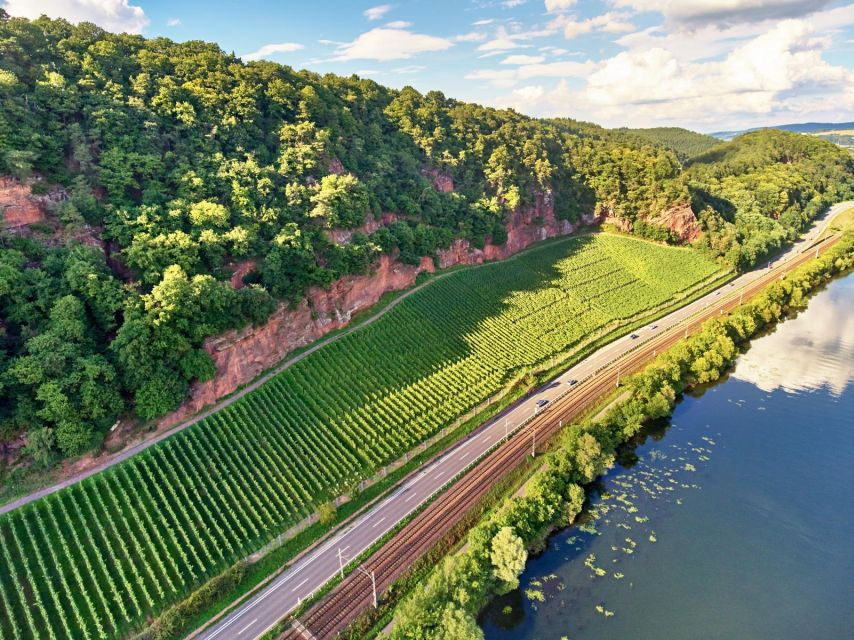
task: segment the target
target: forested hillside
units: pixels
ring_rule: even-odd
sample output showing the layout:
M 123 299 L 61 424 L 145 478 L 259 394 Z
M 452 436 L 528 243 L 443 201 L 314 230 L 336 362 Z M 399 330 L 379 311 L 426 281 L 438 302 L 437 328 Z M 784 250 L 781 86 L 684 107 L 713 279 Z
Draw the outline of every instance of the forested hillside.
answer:
M 793 235 L 829 203 L 850 192 L 852 159 L 831 145 L 794 135 L 759 132 L 701 155 L 685 173 L 675 152 L 644 139 L 569 120 L 536 120 L 509 110 L 491 109 L 408 88 L 397 91 L 357 77 L 322 76 L 263 61 L 247 63 L 211 44 L 110 34 L 88 23 L 10 18 L 0 8 L 0 173 L 31 184 L 35 193 L 53 193 L 49 221 L 0 235 L 0 443 L 27 431 L 30 457 L 43 463 L 93 447 L 118 416 L 132 410 L 145 421 L 171 411 L 184 400 L 190 382 L 214 375 L 212 359 L 201 347 L 204 337 L 265 320 L 278 303 L 300 300 L 311 285 L 327 286 L 341 275 L 367 273 L 381 252 L 412 264 L 463 237 L 475 247 L 505 242 L 507 216 L 548 196 L 559 219 L 576 220 L 586 213 L 609 214 L 630 224 L 691 201 L 707 234 L 699 242 L 721 260 L 744 268 Z M 399 219 L 368 234 L 357 229 L 388 211 Z M 255 262 L 238 290 L 229 283 L 236 264 Z M 332 242 L 332 229 L 357 230 L 348 243 Z M 635 227 L 646 235 L 670 237 L 652 223 Z
M 692 195 L 692 205 L 704 232 L 698 244 L 738 269 L 748 268 L 792 240 L 833 201 L 852 198 L 854 179 L 854 159 L 847 151 L 816 137 L 769 129 L 743 135 L 730 142 L 721 144 L 691 160 L 682 176 Z
M 719 144 L 719 140 L 711 136 L 677 127 L 658 127 L 654 128 L 617 129 L 618 131 L 636 135 L 672 150 L 683 162 Z

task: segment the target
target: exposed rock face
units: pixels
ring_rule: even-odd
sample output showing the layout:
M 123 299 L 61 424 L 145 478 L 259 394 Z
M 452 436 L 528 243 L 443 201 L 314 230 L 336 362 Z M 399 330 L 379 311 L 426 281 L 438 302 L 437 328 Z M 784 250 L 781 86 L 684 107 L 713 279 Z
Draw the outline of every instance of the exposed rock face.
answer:
M 373 274 L 362 276 L 346 276 L 334 282 L 328 290 L 317 288 L 310 289 L 305 300 L 294 308 L 281 305 L 262 327 L 248 327 L 206 340 L 204 346 L 216 364 L 217 374 L 211 381 L 192 385 L 190 396 L 180 409 L 161 420 L 161 426 L 176 424 L 223 396 L 232 392 L 278 362 L 288 353 L 348 324 L 353 314 L 376 303 L 384 293 L 409 287 L 414 283 L 419 272 L 435 270 L 432 258 L 423 258 L 418 266 L 403 265 L 392 256 L 384 255 L 379 259 Z M 466 240 L 456 240 L 449 249 L 438 252 L 441 268 L 459 264 L 477 264 L 487 261 L 503 259 L 546 238 L 572 233 L 577 227 L 567 221 L 555 221 L 551 193 L 538 197 L 534 205 L 514 214 L 508 224 L 508 240 L 504 245 L 498 246 L 487 243 L 483 249 L 473 249 Z M 598 221 L 590 215 L 583 223 L 592 224 Z M 531 224 L 534 218 L 542 218 L 542 224 Z
M 332 174 L 343 175 L 347 173 L 346 169 L 341 162 L 337 157 L 333 157 L 328 159 L 327 164 L 327 171 Z
M 334 242 L 338 244 L 345 244 L 349 242 L 354 234 L 360 232 L 369 235 L 381 227 L 389 225 L 398 219 L 398 215 L 392 212 L 386 212 L 381 215 L 379 219 L 376 219 L 368 213 L 365 223 L 359 227 L 351 229 L 335 228 L 326 230 L 327 236 Z
M 241 262 L 236 265 L 230 279 L 231 286 L 235 289 L 241 289 L 244 285 L 243 279 L 250 273 L 257 269 L 257 264 L 254 259 L 250 259 Z
M 679 238 L 682 243 L 689 243 L 695 241 L 702 233 L 699 223 L 688 203 L 673 206 L 657 216 L 648 220 L 652 223 L 667 227 L 673 231 Z
M 32 195 L 31 184 L 22 183 L 12 177 L 0 177 L 0 210 L 2 210 L 4 224 L 7 229 L 15 229 L 44 220 L 46 216 L 45 209 L 46 202 L 50 198 Z
M 436 190 L 442 193 L 451 193 L 454 189 L 453 179 L 448 175 L 434 168 L 428 168 L 423 171 L 423 173 L 431 182 Z
M 613 225 L 617 229 L 623 232 L 628 233 L 632 232 L 633 226 L 631 220 L 610 215 L 604 219 L 605 224 Z
M 702 233 L 699 223 L 688 203 L 675 205 L 653 217 L 645 218 L 646 222 L 668 228 L 675 233 L 681 243 L 690 243 L 696 240 Z M 615 216 L 609 213 L 604 223 L 612 225 L 621 231 L 628 233 L 632 232 L 633 228 L 632 221 Z

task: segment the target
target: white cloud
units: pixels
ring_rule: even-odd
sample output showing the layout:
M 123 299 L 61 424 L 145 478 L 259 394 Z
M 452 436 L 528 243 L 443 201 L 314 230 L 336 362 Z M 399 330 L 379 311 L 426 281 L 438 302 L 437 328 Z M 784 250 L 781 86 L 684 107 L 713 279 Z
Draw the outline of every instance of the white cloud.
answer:
M 399 29 L 411 27 L 413 23 L 409 22 L 400 20 L 387 23 L 385 26 L 389 28 L 395 28 Z
M 182 23 L 180 19 L 178 18 L 171 18 L 167 20 L 167 26 L 172 27 L 180 26 Z
M 399 74 L 408 74 L 417 73 L 422 71 L 426 69 L 426 66 L 420 65 L 406 65 L 392 69 L 393 72 Z
M 470 80 L 480 80 L 487 81 L 494 86 L 507 88 L 511 87 L 517 83 L 517 75 L 516 70 L 512 69 L 492 70 L 486 68 L 481 70 L 476 70 L 465 75 L 465 79 Z
M 381 18 L 388 12 L 393 8 L 391 4 L 385 4 L 381 5 L 375 6 L 364 11 L 363 14 L 369 21 L 377 20 Z
M 636 27 L 628 19 L 629 15 L 624 12 L 610 12 L 583 20 L 577 20 L 576 18 L 562 15 L 552 21 L 551 26 L 562 29 L 564 37 L 569 40 L 585 34 L 596 32 L 615 33 L 626 33 L 634 31 Z
M 691 34 L 684 33 L 678 38 L 662 32 L 638 38 L 628 36 L 633 48 L 598 62 L 565 61 L 520 65 L 514 69 L 481 70 L 468 79 L 485 81 L 510 91 L 488 102 L 496 107 L 511 107 L 536 116 L 569 116 L 591 120 L 610 126 L 683 126 L 705 130 L 736 129 L 792 121 L 843 121 L 854 111 L 854 70 L 823 59 L 833 41 L 828 32 L 845 34 L 845 25 L 854 24 L 854 5 L 820 12 L 804 20 L 767 21 L 760 26 L 739 25 L 718 30 L 704 43 L 705 29 L 693 33 L 700 36 L 699 51 L 694 57 L 682 54 L 691 48 Z M 656 39 L 676 44 L 676 50 L 654 46 Z M 530 79 L 557 77 L 557 85 L 529 81 Z
M 416 33 L 403 29 L 392 29 L 379 27 L 361 34 L 352 42 L 340 45 L 337 49 L 333 61 L 345 61 L 359 59 L 386 60 L 405 59 L 419 53 L 444 50 L 453 46 L 453 42 L 447 39 Z
M 633 51 L 641 51 L 653 48 L 661 48 L 671 52 L 678 58 L 688 61 L 696 61 L 728 54 L 737 44 L 746 42 L 773 29 L 779 21 L 768 20 L 756 23 L 725 26 L 708 25 L 691 30 L 669 30 L 660 24 L 619 38 L 616 43 Z M 854 3 L 846 6 L 815 13 L 810 16 L 809 23 L 818 32 L 838 30 L 854 24 Z
M 514 90 L 507 95 L 501 97 L 491 102 L 495 106 L 501 108 L 513 108 L 521 112 L 530 113 L 534 112 L 543 115 L 567 115 L 566 106 L 572 103 L 570 90 L 566 81 L 562 79 L 554 89 L 548 90 L 541 85 L 528 85 Z
M 534 46 L 529 44 L 520 44 L 519 41 L 525 41 L 552 35 L 555 33 L 557 27 L 551 25 L 545 29 L 525 31 L 518 30 L 511 32 L 504 26 L 499 26 L 497 30 L 494 38 L 486 42 L 478 47 L 478 51 L 485 52 L 484 57 L 491 55 L 496 55 L 513 49 L 528 48 Z
M 468 32 L 470 33 L 461 34 L 454 37 L 454 40 L 458 42 L 477 42 L 482 41 L 486 39 L 486 34 L 479 32 Z
M 542 98 L 545 93 L 545 89 L 540 85 L 534 85 L 522 87 L 513 91 L 513 95 L 524 101 L 533 102 Z
M 500 64 L 517 65 L 536 64 L 545 61 L 545 56 L 515 55 L 511 55 L 502 60 Z
M 501 69 L 495 70 L 487 69 L 477 70 L 466 75 L 465 79 L 476 80 L 482 80 L 490 82 L 493 86 L 507 88 L 514 86 L 522 80 L 540 77 L 554 77 L 564 79 L 570 77 L 586 77 L 596 69 L 595 63 L 591 62 L 559 61 L 561 62 L 521 64 L 516 69 Z M 530 56 L 510 56 L 510 58 L 517 57 L 526 58 Z
M 507 8 L 514 8 L 521 5 L 525 4 L 528 0 L 503 0 L 501 5 Z
M 854 109 L 854 72 L 828 63 L 821 56 L 829 44 L 828 38 L 815 36 L 813 26 L 802 20 L 787 20 L 778 23 L 774 28 L 736 47 L 724 59 L 705 62 L 690 62 L 663 48 L 624 52 L 601 63 L 579 95 L 579 100 L 605 119 L 630 116 L 634 121 L 686 122 L 715 124 L 725 118 L 739 117 L 767 122 L 769 117 L 785 113 L 795 116 L 816 110 L 818 105 L 838 110 L 840 114 Z
M 477 51 L 488 52 L 501 52 L 519 48 L 523 48 L 527 45 L 520 45 L 513 37 L 509 35 L 504 27 L 500 27 L 495 38 L 479 46 Z
M 28 18 L 36 18 L 43 14 L 56 18 L 64 18 L 73 23 L 84 21 L 92 22 L 107 30 L 116 32 L 139 33 L 150 23 L 141 6 L 131 5 L 128 0 L 6 0 L 2 6 L 10 15 Z
M 577 0 L 544 0 L 545 8 L 548 13 L 556 13 L 568 10 L 577 3 Z
M 596 63 L 589 61 L 584 62 L 568 61 L 558 61 L 549 63 L 525 65 L 518 68 L 518 74 L 521 79 L 525 79 L 537 77 L 556 77 L 561 78 L 572 77 L 576 77 L 580 78 L 588 76 L 595 71 L 597 67 Z
M 780 19 L 798 17 L 817 11 L 830 4 L 830 0 L 613 0 L 616 6 L 627 7 L 639 11 L 655 11 L 664 15 L 668 22 L 677 25 L 696 27 L 707 25 L 727 26 L 733 24 L 754 22 L 769 19 Z
M 472 23 L 472 26 L 483 26 L 491 24 L 494 22 L 494 19 L 481 19 Z
M 305 47 L 299 43 L 288 42 L 284 43 L 274 43 L 265 45 L 253 52 L 245 54 L 241 57 L 251 61 L 265 58 L 277 53 L 284 53 L 291 52 L 303 49 Z
M 588 20 L 578 21 L 573 19 L 566 22 L 563 26 L 563 31 L 564 37 L 568 40 L 573 39 L 579 36 L 592 32 L 593 28 L 592 20 L 586 19 Z

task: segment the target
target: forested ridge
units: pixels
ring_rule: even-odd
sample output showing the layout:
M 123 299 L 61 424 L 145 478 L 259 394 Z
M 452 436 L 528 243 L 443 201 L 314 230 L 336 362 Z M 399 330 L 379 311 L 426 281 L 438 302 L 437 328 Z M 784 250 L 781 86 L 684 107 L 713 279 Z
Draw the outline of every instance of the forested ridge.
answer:
M 0 8 L 0 174 L 33 181 L 36 192 L 61 187 L 63 196 L 52 204 L 51 223 L 0 236 L 0 442 L 27 431 L 31 457 L 41 463 L 86 450 L 126 411 L 148 420 L 175 409 L 185 397 L 190 381 L 210 379 L 214 364 L 201 346 L 204 337 L 265 320 L 279 302 L 300 300 L 311 285 L 326 286 L 344 274 L 368 273 L 377 255 L 394 252 L 411 264 L 462 237 L 476 247 L 505 242 L 507 215 L 548 194 L 560 219 L 577 220 L 585 213 L 604 213 L 633 222 L 690 201 L 704 231 L 700 248 L 731 266 L 745 268 L 794 236 L 829 204 L 851 193 L 852 157 L 827 143 L 800 135 L 766 131 L 746 135 L 693 158 L 686 169 L 674 151 L 637 135 L 566 119 L 541 120 L 451 99 L 438 92 L 387 89 L 368 79 L 315 74 L 264 61 L 247 63 L 209 43 L 111 34 L 87 22 L 74 26 L 63 20 L 10 18 Z M 347 244 L 332 243 L 327 233 L 332 228 L 356 229 L 385 212 L 395 212 L 400 219 L 369 234 L 356 232 Z M 228 283 L 235 262 L 256 259 L 258 266 L 237 290 Z M 454 189 L 446 194 L 433 185 L 437 173 L 452 180 Z M 651 224 L 636 227 L 658 238 Z
M 634 129 L 624 128 L 617 130 L 628 135 L 635 135 L 661 145 L 674 151 L 679 159 L 684 162 L 718 145 L 720 141 L 714 137 L 677 127 L 656 127 L 654 128 L 638 128 Z

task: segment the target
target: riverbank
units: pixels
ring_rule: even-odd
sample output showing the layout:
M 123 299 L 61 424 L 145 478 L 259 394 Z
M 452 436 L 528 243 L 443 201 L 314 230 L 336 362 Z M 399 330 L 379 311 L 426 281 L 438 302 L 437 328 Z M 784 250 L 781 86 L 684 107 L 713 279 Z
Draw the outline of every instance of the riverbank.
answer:
M 514 589 L 512 575 L 519 577 L 525 562 L 515 562 L 509 570 L 496 575 L 496 557 L 500 557 L 495 540 L 501 530 L 511 529 L 512 546 L 530 548 L 539 544 L 553 527 L 572 522 L 581 509 L 582 486 L 590 482 L 611 465 L 616 447 L 631 437 L 648 421 L 669 415 L 679 395 L 692 386 L 716 380 L 725 372 L 738 354 L 738 346 L 766 327 L 782 319 L 787 310 L 804 305 L 810 292 L 834 275 L 849 269 L 854 263 L 854 234 L 848 233 L 836 247 L 792 272 L 782 282 L 776 282 L 728 316 L 708 321 L 701 332 L 683 341 L 661 356 L 642 373 L 625 382 L 632 391 L 632 398 L 616 405 L 602 420 L 571 425 L 560 437 L 548 455 L 546 469 L 533 475 L 527 486 L 525 496 L 508 500 L 469 533 L 465 550 L 444 560 L 423 584 L 396 611 L 392 638 L 442 638 L 461 629 L 474 638 L 481 636 L 474 617 L 491 597 Z

